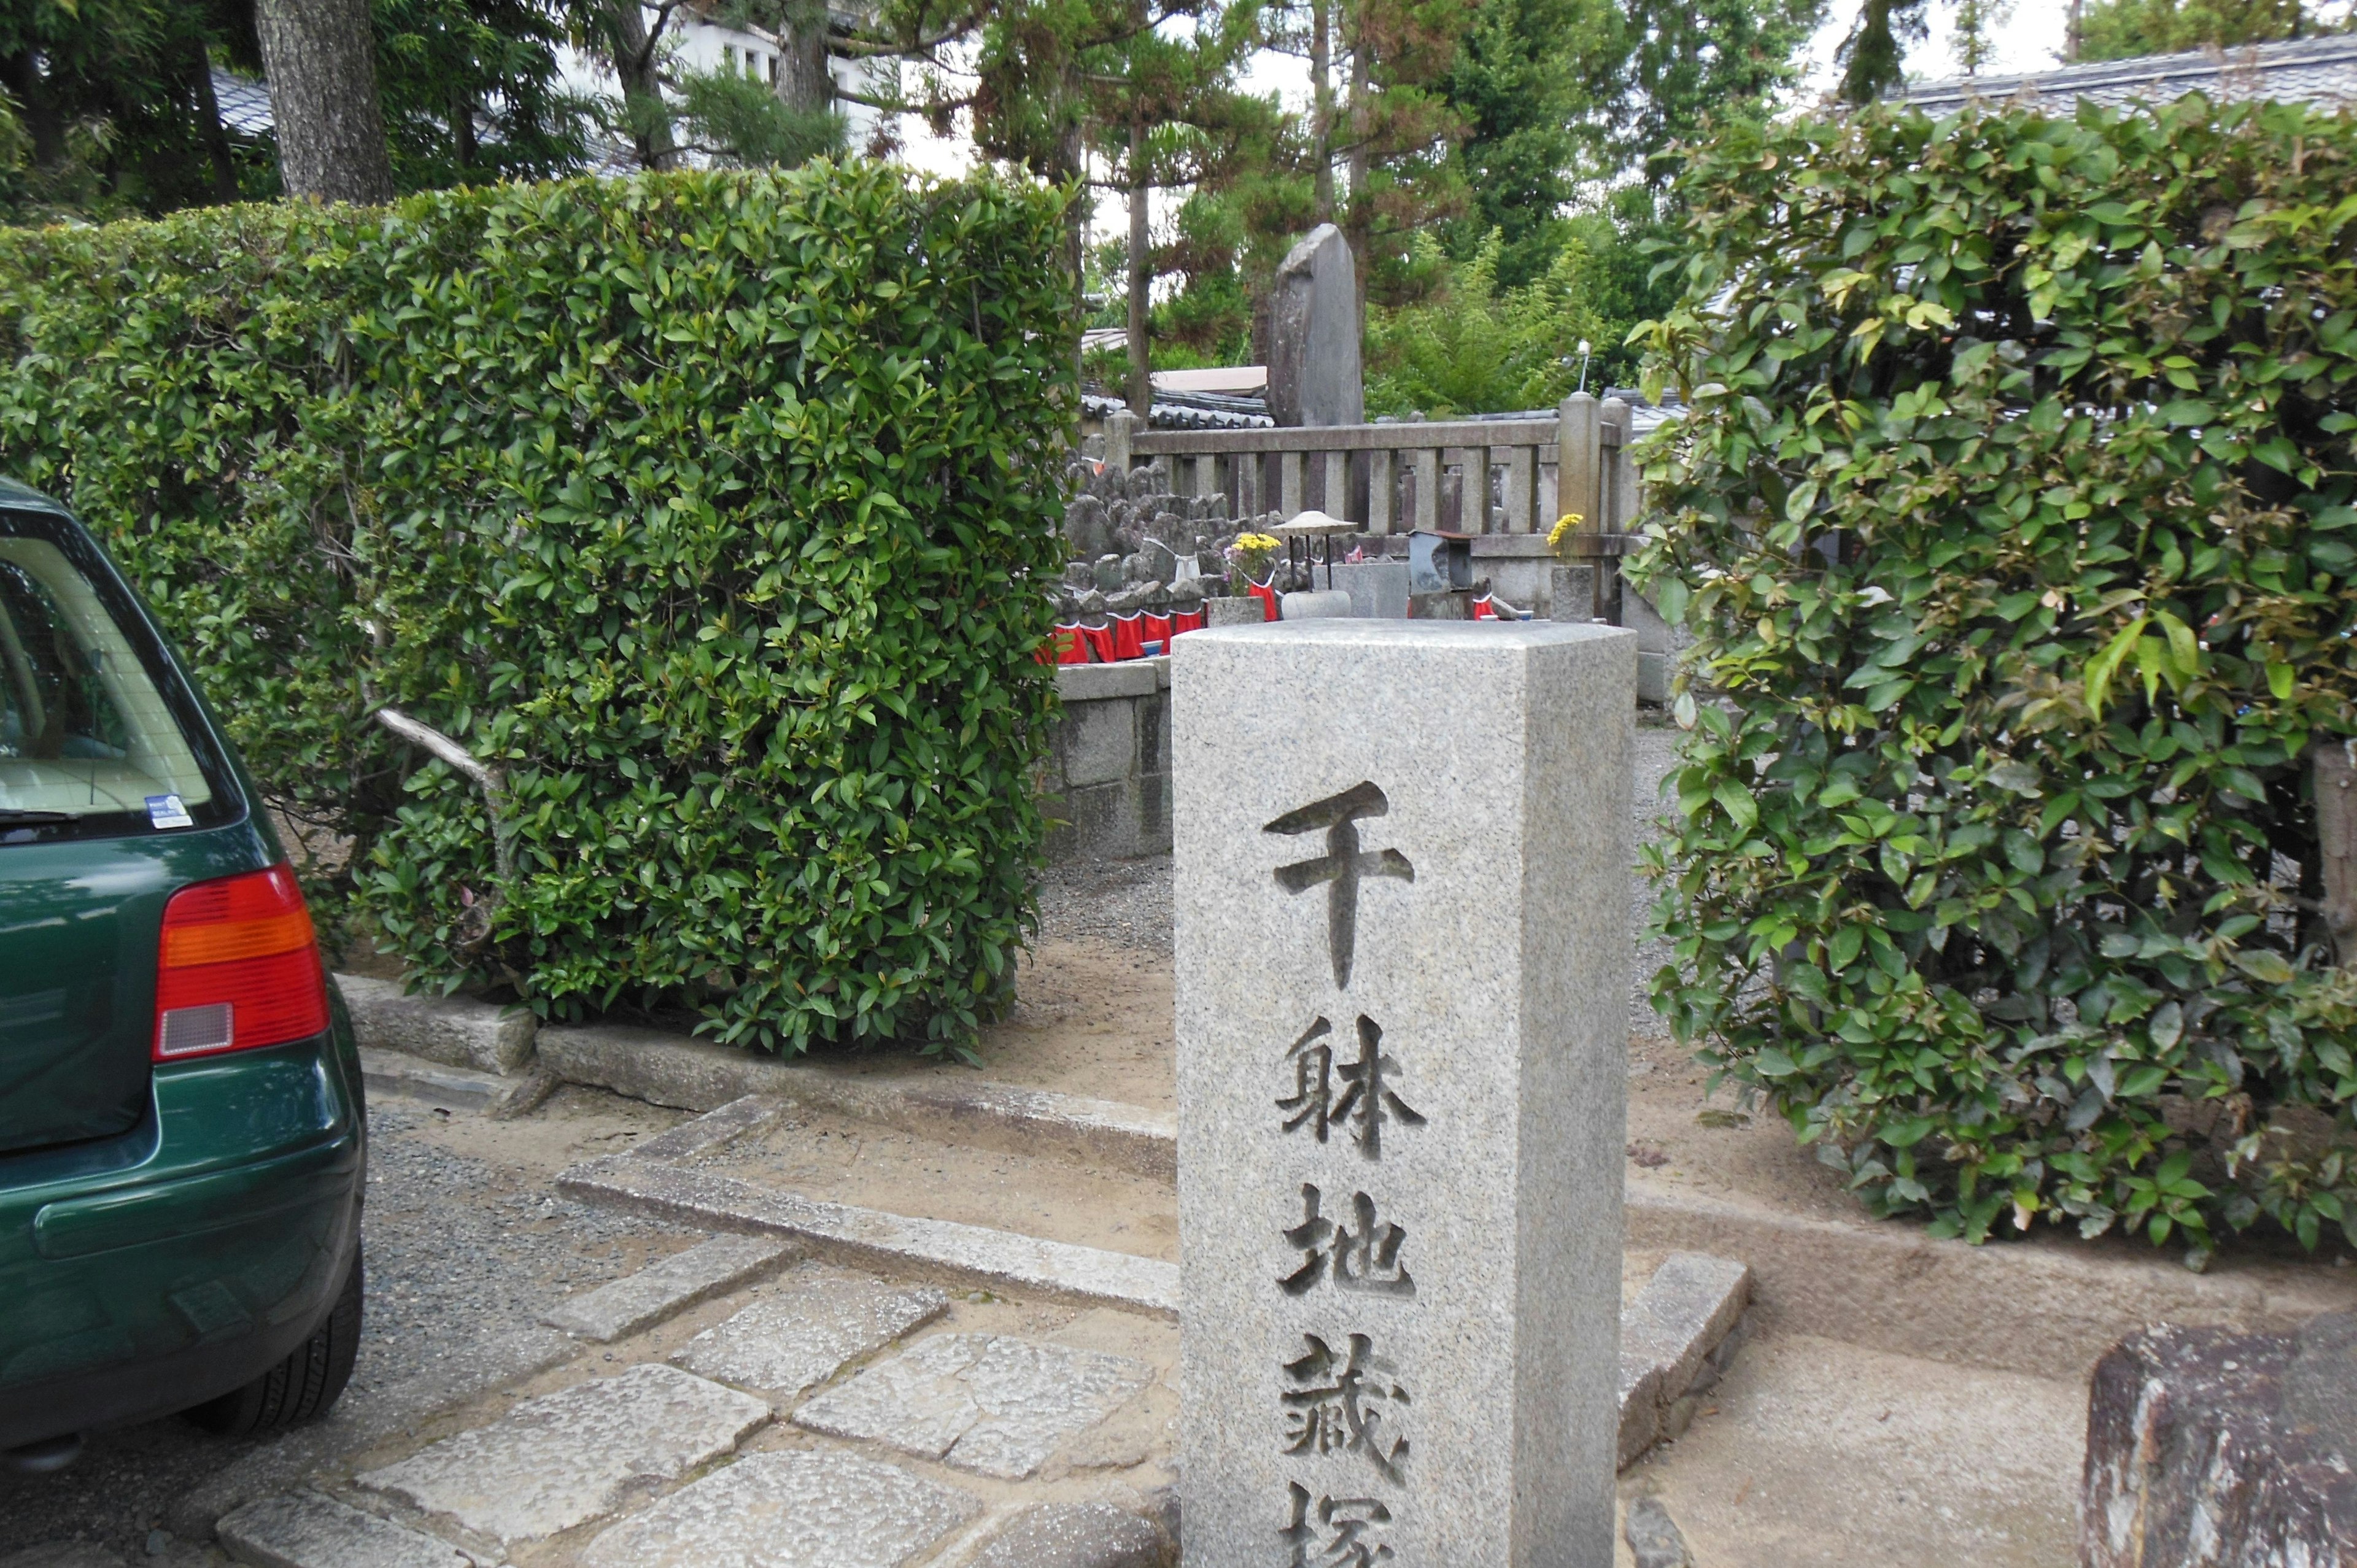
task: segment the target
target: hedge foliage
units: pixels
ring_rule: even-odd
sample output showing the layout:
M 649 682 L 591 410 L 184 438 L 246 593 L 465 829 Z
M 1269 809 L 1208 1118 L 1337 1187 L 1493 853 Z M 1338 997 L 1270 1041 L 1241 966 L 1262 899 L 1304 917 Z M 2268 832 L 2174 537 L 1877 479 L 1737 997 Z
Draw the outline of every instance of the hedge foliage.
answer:
M 1660 519 L 1637 570 L 1697 639 L 1677 708 L 1690 729 L 1674 778 L 1681 814 L 1653 860 L 1675 961 L 1653 981 L 1654 1004 L 1729 1075 L 1761 1092 L 1878 1211 L 1918 1210 L 1974 1240 L 2052 1220 L 2182 1240 L 2199 1263 L 2222 1232 L 2268 1214 L 2312 1247 L 2324 1225 L 2356 1220 L 2357 967 L 2337 967 L 2318 907 L 2319 857 L 2307 753 L 2357 733 L 2357 122 L 2282 106 L 2216 108 L 2201 100 L 2114 114 L 1863 113 L 1842 122 L 1735 129 L 1685 172 L 1695 247 L 1684 306 L 1652 329 L 1657 367 L 1693 403 L 1647 459 Z
M 113 549 L 185 650 L 269 796 L 355 853 L 327 890 L 348 890 L 425 975 L 514 983 L 547 1015 L 623 1005 L 696 1008 L 721 1036 L 792 1050 L 823 1039 L 963 1039 L 1007 995 L 1043 829 L 1029 788 L 1054 696 L 1035 660 L 1049 611 L 1028 581 L 1061 566 L 1060 469 L 1071 381 L 1060 194 L 993 181 L 911 185 L 888 166 L 818 165 L 788 174 L 683 174 L 432 194 L 385 211 L 242 207 L 139 225 L 0 235 L 0 469 L 68 499 Z M 505 774 L 496 825 L 482 790 L 371 720 L 385 703 L 453 736 Z

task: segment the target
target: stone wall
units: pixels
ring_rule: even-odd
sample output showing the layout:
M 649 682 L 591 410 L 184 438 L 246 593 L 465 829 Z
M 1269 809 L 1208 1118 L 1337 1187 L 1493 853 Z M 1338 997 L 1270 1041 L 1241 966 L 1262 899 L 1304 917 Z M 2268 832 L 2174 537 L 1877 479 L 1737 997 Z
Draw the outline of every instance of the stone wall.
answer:
M 1051 829 L 1047 848 L 1051 860 L 1061 862 L 1090 857 L 1129 857 L 1170 853 L 1169 660 L 1163 657 L 1108 664 L 1060 666 L 1056 675 L 1064 710 L 1040 784 L 1042 810 L 1060 824 Z

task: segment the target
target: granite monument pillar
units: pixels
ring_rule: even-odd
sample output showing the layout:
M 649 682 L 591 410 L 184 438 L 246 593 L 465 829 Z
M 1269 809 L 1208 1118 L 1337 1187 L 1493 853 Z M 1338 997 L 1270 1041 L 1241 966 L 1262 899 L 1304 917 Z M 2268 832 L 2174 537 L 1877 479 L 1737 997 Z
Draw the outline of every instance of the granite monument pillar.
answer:
M 1625 922 L 1636 638 L 1613 627 L 1334 619 L 1207 631 L 1180 640 L 1173 666 L 1182 1348 L 1181 1479 L 1187 1568 L 1293 1568 L 1343 1563 L 1464 1568 L 1608 1568 L 1612 1560 L 1629 942 Z

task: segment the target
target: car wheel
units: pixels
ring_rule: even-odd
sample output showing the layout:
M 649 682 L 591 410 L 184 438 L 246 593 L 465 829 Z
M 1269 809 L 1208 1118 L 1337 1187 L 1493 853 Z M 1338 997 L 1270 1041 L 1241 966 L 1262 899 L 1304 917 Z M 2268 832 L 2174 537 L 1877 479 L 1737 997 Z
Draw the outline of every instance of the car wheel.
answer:
M 188 1419 L 216 1434 L 237 1436 L 271 1433 L 323 1414 L 333 1405 L 350 1380 L 358 1350 L 362 1308 L 363 1266 L 358 1251 L 336 1304 L 317 1331 L 280 1363 L 244 1386 L 186 1412 Z

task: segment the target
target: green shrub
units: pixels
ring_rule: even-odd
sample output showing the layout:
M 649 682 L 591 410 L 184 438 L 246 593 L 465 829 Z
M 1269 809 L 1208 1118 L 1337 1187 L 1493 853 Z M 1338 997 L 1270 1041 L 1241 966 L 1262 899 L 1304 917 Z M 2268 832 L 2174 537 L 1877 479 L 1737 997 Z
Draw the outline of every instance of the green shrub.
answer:
M 245 208 L 108 228 L 0 235 L 0 467 L 73 503 L 150 596 L 274 803 L 353 850 L 314 882 L 352 895 L 422 974 L 510 983 L 554 1016 L 616 1006 L 694 1007 L 721 1036 L 795 1051 L 821 1039 L 963 1040 L 1007 995 L 1043 829 L 1029 788 L 1053 702 L 1049 672 L 1033 660 L 1050 612 L 1031 583 L 1060 566 L 1059 464 L 1070 391 L 1071 289 L 1057 267 L 1062 197 L 989 180 L 911 186 L 888 166 L 817 165 L 789 174 L 688 174 L 435 194 L 380 212 Z M 504 774 L 497 834 L 481 791 L 371 721 L 384 703 L 453 736 Z
M 1930 1210 L 1939 1230 L 1976 1239 L 2048 1219 L 2182 1238 L 2200 1262 L 2221 1231 L 2268 1213 L 2312 1246 L 2324 1224 L 2351 1220 L 2357 970 L 2330 968 L 2308 751 L 2357 733 L 2357 123 L 2284 106 L 2216 108 L 2194 98 L 2157 111 L 1928 119 L 1902 111 L 1731 133 L 1688 167 L 1694 248 L 1684 306 L 1651 332 L 1659 364 L 1693 403 L 1645 459 L 1659 518 L 1637 571 L 1697 639 L 1688 673 L 1724 700 L 1677 699 L 1690 731 L 1674 778 L 1682 820 L 1652 859 L 1676 962 L 1653 981 L 1654 1004 L 1730 1076 L 1764 1094 L 1878 1211 Z

